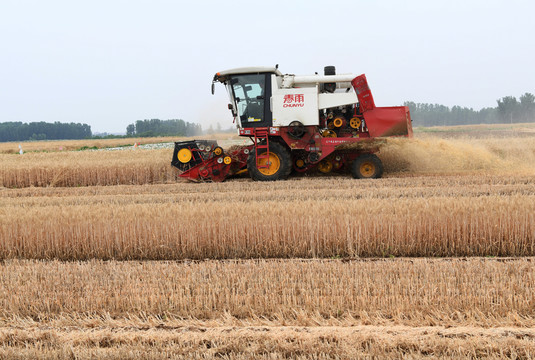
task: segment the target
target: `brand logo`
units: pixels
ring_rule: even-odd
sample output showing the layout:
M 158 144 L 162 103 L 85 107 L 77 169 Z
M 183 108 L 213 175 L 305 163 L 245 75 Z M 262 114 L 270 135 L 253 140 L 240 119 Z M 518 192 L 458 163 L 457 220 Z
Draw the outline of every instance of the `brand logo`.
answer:
M 283 103 L 283 107 L 287 108 L 288 107 L 304 107 L 304 94 L 286 94 L 288 95 L 284 95 Z

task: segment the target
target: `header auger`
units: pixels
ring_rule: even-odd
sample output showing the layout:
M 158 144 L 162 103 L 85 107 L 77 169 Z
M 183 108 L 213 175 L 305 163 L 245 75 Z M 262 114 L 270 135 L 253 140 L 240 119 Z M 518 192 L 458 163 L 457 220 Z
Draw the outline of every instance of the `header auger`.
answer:
M 215 141 L 203 140 L 176 142 L 172 162 L 181 172 L 180 176 L 195 181 L 222 181 L 235 174 L 247 171 L 253 180 L 269 181 L 287 178 L 292 171 L 303 172 L 316 169 L 324 173 L 348 168 L 354 178 L 378 178 L 382 176 L 383 166 L 380 159 L 375 155 L 383 141 L 379 138 L 397 136 L 412 137 L 412 128 L 409 110 L 407 106 L 389 107 L 376 107 L 365 75 L 344 74 L 336 75 L 334 66 L 326 66 L 323 74 L 300 76 L 289 74 L 284 75 L 275 67 L 250 67 L 227 70 L 215 74 L 212 84 L 212 94 L 216 82 L 223 83 L 227 87 L 230 99 L 229 107 L 236 121 L 239 135 L 251 138 L 252 144 L 244 146 L 236 146 L 224 151 Z

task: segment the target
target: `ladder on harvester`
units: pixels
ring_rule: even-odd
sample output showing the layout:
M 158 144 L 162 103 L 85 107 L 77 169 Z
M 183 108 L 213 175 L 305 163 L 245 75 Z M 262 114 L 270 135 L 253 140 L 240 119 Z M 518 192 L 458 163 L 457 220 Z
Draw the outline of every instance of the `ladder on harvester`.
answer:
M 256 165 L 258 169 L 266 169 L 270 167 L 269 158 L 269 140 L 268 135 L 269 131 L 267 127 L 260 127 L 254 129 L 255 152 L 256 160 Z M 266 159 L 265 165 L 260 165 L 259 162 L 260 159 Z M 262 153 L 265 148 L 266 152 Z M 264 141 L 264 143 L 261 142 Z M 258 154 L 261 153 L 261 155 Z

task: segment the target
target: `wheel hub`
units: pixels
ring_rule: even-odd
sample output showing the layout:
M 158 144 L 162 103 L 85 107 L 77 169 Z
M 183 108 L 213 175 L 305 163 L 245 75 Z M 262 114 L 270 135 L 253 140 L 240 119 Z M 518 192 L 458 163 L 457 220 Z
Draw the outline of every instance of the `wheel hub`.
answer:
M 375 174 L 376 168 L 375 170 L 375 166 L 372 162 L 366 161 L 367 162 L 363 162 L 360 166 L 360 170 L 361 174 L 365 177 L 371 177 Z
M 274 153 L 270 153 L 269 155 L 269 159 L 264 158 L 260 158 L 258 161 L 258 170 L 264 175 L 269 176 L 275 174 L 279 170 L 281 165 L 279 157 L 275 154 Z

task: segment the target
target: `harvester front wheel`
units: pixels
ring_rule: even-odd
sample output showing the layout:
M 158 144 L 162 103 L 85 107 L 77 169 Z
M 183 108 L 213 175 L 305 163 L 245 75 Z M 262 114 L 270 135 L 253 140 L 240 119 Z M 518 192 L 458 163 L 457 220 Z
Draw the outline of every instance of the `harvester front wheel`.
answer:
M 360 179 L 369 179 L 380 178 L 383 173 L 383 165 L 380 159 L 374 154 L 362 154 L 354 160 L 351 166 L 351 173 L 353 178 Z
M 250 175 L 253 180 L 262 181 L 271 181 L 285 179 L 288 177 L 292 169 L 292 162 L 289 150 L 284 146 L 272 140 L 269 145 L 269 159 L 259 159 L 258 166 L 254 149 L 249 155 L 247 161 L 247 168 Z M 265 154 L 265 151 L 258 153 L 258 155 Z

